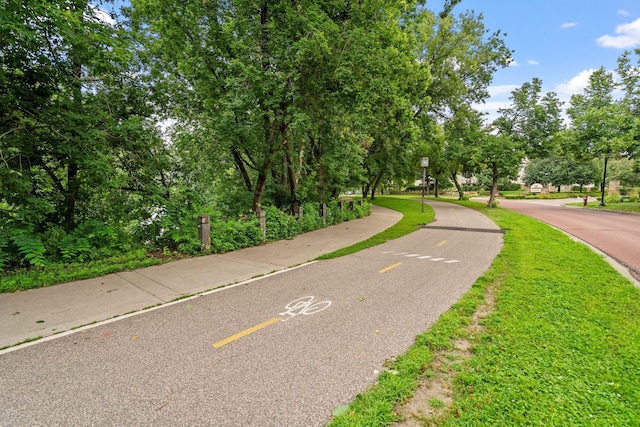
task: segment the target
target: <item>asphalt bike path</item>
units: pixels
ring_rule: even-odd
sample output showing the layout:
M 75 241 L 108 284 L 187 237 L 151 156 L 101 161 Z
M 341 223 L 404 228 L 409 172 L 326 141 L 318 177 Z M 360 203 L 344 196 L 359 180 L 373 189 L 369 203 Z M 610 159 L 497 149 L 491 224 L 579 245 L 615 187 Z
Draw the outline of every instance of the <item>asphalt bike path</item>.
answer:
M 333 408 L 347 403 L 373 383 L 385 366 L 385 362 L 406 351 L 416 335 L 422 332 L 466 292 L 502 249 L 502 235 L 495 224 L 476 211 L 452 204 L 429 202 L 436 212 L 436 221 L 427 227 L 402 238 L 342 258 L 312 263 L 258 280 L 240 284 L 0 355 L 0 425 L 125 425 L 322 426 L 330 421 Z
M 365 218 L 350 221 L 297 236 L 291 240 L 284 240 L 236 251 L 182 260 L 156 266 L 112 274 L 100 277 L 8 294 L 0 294 L 0 348 L 9 346 L 38 337 L 49 337 L 76 328 L 153 306 L 165 304 L 179 298 L 239 282 L 304 263 L 317 257 L 362 241 L 392 226 L 402 217 L 402 213 L 372 205 L 371 215 Z

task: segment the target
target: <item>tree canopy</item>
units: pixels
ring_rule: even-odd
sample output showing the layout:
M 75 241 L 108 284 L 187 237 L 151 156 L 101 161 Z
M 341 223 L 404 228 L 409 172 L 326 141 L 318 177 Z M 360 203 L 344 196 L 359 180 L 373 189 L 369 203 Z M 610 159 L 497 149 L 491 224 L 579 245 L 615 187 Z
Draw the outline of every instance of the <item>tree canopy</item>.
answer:
M 387 182 L 412 182 L 421 156 L 430 155 L 433 160 L 429 173 L 443 181 L 487 163 L 478 161 L 481 119 L 471 106 L 486 99 L 493 72 L 507 64 L 512 52 L 504 45 L 502 32 L 485 29 L 482 15 L 458 10 L 461 0 L 445 1 L 441 10 L 432 10 L 421 1 L 295 1 L 215 0 L 183 2 L 172 0 L 134 0 L 120 11 L 108 1 L 68 0 L 33 2 L 1 0 L 0 53 L 0 250 L 13 265 L 42 265 L 45 252 L 55 259 L 73 257 L 89 246 L 115 253 L 141 243 L 176 249 L 191 238 L 186 229 L 197 214 L 210 212 L 231 219 L 270 205 L 292 213 L 302 202 L 329 203 L 344 189 L 361 188 L 364 195 L 372 197 Z

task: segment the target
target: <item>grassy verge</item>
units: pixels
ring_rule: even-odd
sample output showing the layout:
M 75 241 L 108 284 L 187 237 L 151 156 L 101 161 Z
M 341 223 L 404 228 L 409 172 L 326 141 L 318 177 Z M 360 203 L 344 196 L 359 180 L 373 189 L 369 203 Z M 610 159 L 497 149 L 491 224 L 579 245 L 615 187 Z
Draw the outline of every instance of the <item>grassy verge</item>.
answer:
M 418 418 L 418 425 L 479 426 L 512 425 L 591 425 L 595 426 L 640 425 L 640 292 L 588 247 L 573 241 L 562 233 L 537 221 L 504 209 L 487 209 L 478 203 L 462 202 L 485 214 L 507 231 L 504 248 L 487 273 L 475 283 L 470 291 L 422 335 L 418 336 L 414 345 L 381 375 L 376 385 L 356 398 L 346 411 L 335 417 L 331 426 L 374 426 L 391 425 L 399 420 L 398 404 L 409 399 L 420 383 L 428 383 L 441 367 L 435 361 L 438 355 L 452 351 L 460 339 L 470 342 L 469 358 L 452 364 L 453 401 L 431 415 Z M 491 293 L 494 311 L 481 320 L 479 328 L 471 328 L 478 308 L 486 304 L 486 296 Z M 439 399 L 424 402 L 424 406 L 443 406 Z
M 8 273 L 0 278 L 0 293 L 6 293 L 30 289 L 78 280 L 88 279 L 116 272 L 146 267 L 163 263 L 175 258 L 161 258 L 148 256 L 146 250 L 139 250 L 122 255 L 85 263 L 57 264 L 51 264 L 41 269 L 22 270 Z
M 317 259 L 330 259 L 339 257 L 354 253 L 370 247 L 378 245 L 390 240 L 403 236 L 417 230 L 419 226 L 430 223 L 434 217 L 434 211 L 427 205 L 425 205 L 423 214 L 421 204 L 414 201 L 401 198 L 391 197 L 385 197 L 374 200 L 374 204 L 380 206 L 396 210 L 402 212 L 403 216 L 401 220 L 393 226 L 383 232 L 379 233 L 364 241 L 328 254 L 322 255 Z
M 587 207 L 593 209 L 609 210 L 614 211 L 633 213 L 640 213 L 640 203 L 636 202 L 616 203 L 606 203 L 605 206 L 599 206 L 599 202 L 590 202 Z M 583 206 L 580 204 L 570 204 L 577 206 Z

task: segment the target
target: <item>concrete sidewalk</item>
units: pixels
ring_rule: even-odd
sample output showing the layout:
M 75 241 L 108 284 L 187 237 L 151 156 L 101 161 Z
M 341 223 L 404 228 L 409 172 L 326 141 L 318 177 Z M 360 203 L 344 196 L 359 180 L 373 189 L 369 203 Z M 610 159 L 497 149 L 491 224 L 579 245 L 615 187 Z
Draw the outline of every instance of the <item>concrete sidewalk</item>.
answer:
M 300 235 L 291 240 L 280 241 L 228 253 L 188 259 L 136 270 L 118 273 L 96 278 L 8 294 L 0 294 L 0 348 L 14 345 L 25 340 L 49 336 L 78 327 L 169 302 L 182 296 L 195 294 L 295 266 L 314 259 L 320 256 L 365 240 L 395 224 L 402 217 L 401 213 L 372 205 L 371 216 Z

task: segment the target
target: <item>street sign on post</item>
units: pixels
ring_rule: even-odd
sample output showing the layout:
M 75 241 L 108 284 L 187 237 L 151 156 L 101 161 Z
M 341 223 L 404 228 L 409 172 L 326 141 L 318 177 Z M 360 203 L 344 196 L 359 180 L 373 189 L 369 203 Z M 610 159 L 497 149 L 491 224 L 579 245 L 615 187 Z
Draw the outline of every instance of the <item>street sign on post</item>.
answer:
M 425 189 L 426 173 L 426 169 L 429 165 L 429 158 L 427 157 L 422 157 L 421 160 L 421 165 L 423 169 L 422 188 L 422 213 L 424 213 L 424 203 Z

